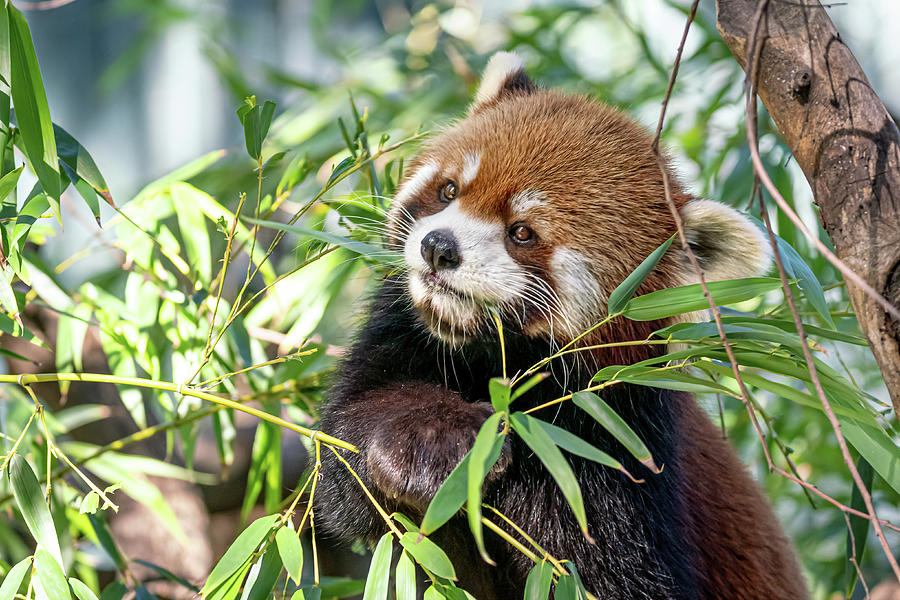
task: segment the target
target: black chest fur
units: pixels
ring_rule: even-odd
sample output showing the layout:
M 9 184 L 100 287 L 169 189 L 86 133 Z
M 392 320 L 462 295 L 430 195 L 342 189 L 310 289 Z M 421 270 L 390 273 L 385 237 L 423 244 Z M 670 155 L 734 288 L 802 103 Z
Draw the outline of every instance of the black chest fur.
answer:
M 574 560 L 588 589 L 600 598 L 635 599 L 696 598 L 683 516 L 688 507 L 683 506 L 678 460 L 678 403 L 692 400 L 682 394 L 644 387 L 620 385 L 603 390 L 603 397 L 648 445 L 663 473 L 653 474 L 630 456 L 601 426 L 569 401 L 532 413 L 537 417 L 563 427 L 620 460 L 631 473 L 645 481 L 637 484 L 619 472 L 572 455 L 566 455 L 581 484 L 591 534 L 596 540 L 592 545 L 580 534 L 572 512 L 552 478 L 528 446 L 512 435 L 510 467 L 488 491 L 484 500 L 505 513 L 556 558 Z M 369 320 L 342 366 L 323 413 L 323 429 L 342 438 L 365 440 L 364 432 L 354 431 L 352 400 L 373 390 L 407 382 L 421 382 L 441 386 L 459 393 L 467 402 L 487 402 L 489 379 L 503 373 L 498 339 L 486 339 L 454 350 L 439 341 L 423 325 L 405 295 L 402 283 L 388 278 L 375 299 Z M 373 538 L 385 531 L 384 525 L 363 506 L 366 502 L 342 468 L 331 460 L 322 483 L 321 514 L 338 513 L 326 518 L 332 530 Z M 454 552 L 451 558 L 472 562 L 469 570 L 483 574 L 471 578 L 475 587 L 495 586 L 494 598 L 520 597 L 525 575 L 533 563 L 495 537 L 488 548 L 500 566 L 496 569 L 472 559 L 471 552 Z M 514 402 L 512 410 L 524 410 L 590 385 L 591 371 L 560 361 L 547 367 L 553 375 Z M 552 351 L 547 341 L 526 338 L 509 327 L 506 336 L 507 373 L 525 370 Z M 472 546 L 465 523 L 452 521 L 438 532 L 437 541 L 456 546 Z M 420 418 L 440 420 L 441 414 L 430 414 L 426 405 Z

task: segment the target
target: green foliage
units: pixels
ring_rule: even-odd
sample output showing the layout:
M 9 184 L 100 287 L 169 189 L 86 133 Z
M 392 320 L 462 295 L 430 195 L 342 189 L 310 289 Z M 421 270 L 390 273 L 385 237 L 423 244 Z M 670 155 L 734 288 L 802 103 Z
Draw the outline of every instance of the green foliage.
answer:
M 484 65 L 483 45 L 453 26 L 453 8 L 430 4 L 371 47 L 349 39 L 336 58 L 346 69 L 347 79 L 334 87 L 307 82 L 271 66 L 248 71 L 216 34 L 222 23 L 197 10 L 139 1 L 129 8 L 147 15 L 145 30 L 103 77 L 105 89 L 123 80 L 156 38 L 174 23 L 197 22 L 209 35 L 207 56 L 234 95 L 245 148 L 209 153 L 149 183 L 128 201 L 116 206 L 103 175 L 86 148 L 52 120 L 27 20 L 10 2 L 0 13 L 0 201 L 0 330 L 31 345 L 45 344 L 24 310 L 39 307 L 57 314 L 54 377 L 63 396 L 84 367 L 83 354 L 89 334 L 99 339 L 113 382 L 139 431 L 114 447 L 75 442 L 70 432 L 105 415 L 91 407 L 50 412 L 29 382 L 2 375 L 0 492 L 11 516 L 0 520 L 1 600 L 12 600 L 36 588 L 49 599 L 119 600 L 131 592 L 143 600 L 154 596 L 130 571 L 134 563 L 196 593 L 195 583 L 118 549 L 105 520 L 119 493 L 129 495 L 159 516 L 175 544 L 188 542 L 171 505 L 151 477 L 211 481 L 192 467 L 199 427 L 210 423 L 223 469 L 235 464 L 235 412 L 246 411 L 263 420 L 254 437 L 242 516 L 262 502 L 267 515 L 243 527 L 201 587 L 206 599 L 388 597 L 392 573 L 397 598 L 414 598 L 416 564 L 430 577 L 425 598 L 467 598 L 444 551 L 429 536 L 462 510 L 485 561 L 484 527 L 512 544 L 525 539 L 482 502 L 482 489 L 510 434 L 521 439 L 557 481 L 582 529 L 587 533 L 582 496 L 566 453 L 624 471 L 605 451 L 513 404 L 547 376 L 541 363 L 516 379 L 494 378 L 488 391 L 494 410 L 465 459 L 451 472 L 418 525 L 402 515 L 383 515 L 389 532 L 376 545 L 366 581 L 319 574 L 311 509 L 320 470 L 315 465 L 289 500 L 280 451 L 285 427 L 305 436 L 312 456 L 348 444 L 295 424 L 315 422 L 324 381 L 334 364 L 330 350 L 347 340 L 347 314 L 358 309 L 364 291 L 401 260 L 381 245 L 387 207 L 423 125 L 433 128 L 462 113 L 470 92 L 467 70 Z M 842 502 L 862 510 L 811 382 L 798 336 L 776 277 L 708 283 L 713 300 L 723 307 L 722 323 L 776 461 Z M 778 242 L 824 387 L 879 508 L 896 505 L 900 497 L 900 451 L 877 374 L 836 273 L 783 218 L 773 214 Z M 658 114 L 672 59 L 624 6 L 612 1 L 599 8 L 553 5 L 524 9 L 503 23 L 503 47 L 521 52 L 538 81 L 584 91 L 648 116 Z M 651 470 L 636 476 L 652 477 L 656 467 L 645 442 L 594 392 L 623 383 L 695 392 L 705 404 L 718 397 L 724 429 L 749 462 L 764 464 L 717 326 L 708 322 L 672 324 L 635 343 L 668 347 L 661 356 L 632 365 L 605 365 L 587 388 L 558 401 L 575 403 Z M 682 64 L 679 86 L 704 81 L 695 103 L 672 107 L 662 137 L 690 168 L 703 195 L 743 207 L 752 194 L 753 178 L 741 126 L 722 128 L 742 106 L 739 69 L 702 13 L 693 32 L 699 43 Z M 810 502 L 802 489 L 779 476 L 761 479 L 800 550 L 817 599 L 859 587 L 853 556 L 873 582 L 889 573 L 883 556 L 869 547 L 868 521 L 851 517 L 851 536 L 841 512 Z M 658 247 L 609 297 L 610 319 L 652 320 L 709 309 L 699 284 L 634 296 L 673 241 Z M 59 265 L 50 264 L 44 244 L 60 233 L 62 195 L 72 188 L 104 231 Z M 522 546 L 534 562 L 525 598 L 571 598 L 588 598 L 571 560 Z M 787 150 L 763 121 L 763 161 L 791 204 L 795 171 L 786 165 Z M 606 31 L 617 46 L 615 71 L 598 72 L 580 58 L 585 32 Z M 151 432 L 166 436 L 167 448 L 181 448 L 188 469 L 122 451 Z M 100 591 L 93 562 L 71 549 L 76 543 L 110 559 L 119 579 Z M 89 277 L 72 276 L 70 266 L 112 249 L 119 263 Z M 318 36 L 340 15 L 319 1 L 315 13 Z M 271 90 L 274 98 L 302 95 L 295 103 L 257 102 L 252 89 Z M 677 17 L 685 6 L 664 4 Z M 20 197 L 23 181 L 37 182 Z M 578 352 L 573 344 L 557 355 Z

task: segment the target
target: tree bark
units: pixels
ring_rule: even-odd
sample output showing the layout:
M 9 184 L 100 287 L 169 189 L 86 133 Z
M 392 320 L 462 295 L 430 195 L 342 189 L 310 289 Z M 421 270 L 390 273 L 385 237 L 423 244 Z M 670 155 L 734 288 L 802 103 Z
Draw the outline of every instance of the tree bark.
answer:
M 895 306 L 900 306 L 900 132 L 818 0 L 770 0 L 759 27 L 761 48 L 758 70 L 758 93 L 802 169 L 812 189 L 822 225 L 833 240 L 836 255 Z M 884 377 L 896 414 L 900 416 L 900 324 L 863 292 L 848 283 L 848 291 L 858 319 Z M 753 29 L 758 0 L 717 0 L 717 26 L 721 36 L 743 68 L 747 67 L 748 39 Z

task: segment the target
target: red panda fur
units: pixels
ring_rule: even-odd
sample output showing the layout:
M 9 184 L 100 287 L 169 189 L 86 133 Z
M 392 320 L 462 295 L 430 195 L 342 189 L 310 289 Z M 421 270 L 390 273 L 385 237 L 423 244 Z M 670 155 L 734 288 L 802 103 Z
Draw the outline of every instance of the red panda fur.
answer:
M 601 394 L 635 428 L 666 467 L 660 475 L 649 474 L 604 431 L 568 402 L 535 414 L 569 430 L 613 455 L 648 482 L 636 484 L 617 472 L 568 454 L 584 494 L 593 546 L 582 537 L 566 502 L 542 465 L 513 434 L 485 486 L 485 501 L 500 508 L 557 558 L 574 560 L 588 590 L 602 598 L 668 598 L 804 600 L 808 594 L 793 551 L 765 498 L 737 456 L 689 394 L 619 384 Z M 456 223 L 515 228 L 511 198 L 533 189 L 542 194 L 525 221 L 535 238 L 521 245 L 511 237 L 495 246 L 513 270 L 521 268 L 557 290 L 564 279 L 553 260 L 560 248 L 577 250 L 599 292 L 588 323 L 602 319 L 607 295 L 675 230 L 649 134 L 621 113 L 585 97 L 538 89 L 508 54 L 487 74 L 470 113 L 426 145 L 411 165 L 390 223 L 389 244 L 418 261 L 418 247 L 408 247 L 415 224 L 446 211 L 459 211 Z M 502 370 L 494 332 L 474 326 L 461 343 L 443 341 L 426 302 L 418 302 L 402 275 L 385 280 L 374 301 L 367 323 L 339 372 L 322 415 L 322 429 L 357 445 L 362 453 L 346 458 L 384 506 L 419 518 L 443 480 L 468 451 L 481 424 L 491 413 L 486 382 Z M 464 521 L 456 517 L 433 535 L 435 540 L 448 547 L 462 586 L 480 600 L 520 597 L 531 562 L 496 539 L 488 543 L 498 567 L 487 566 L 478 557 Z M 351 476 L 326 453 L 316 515 L 329 530 L 345 537 L 379 538 L 387 529 Z M 702 207 L 695 238 L 701 262 L 713 278 L 733 275 L 734 263 L 714 259 L 723 246 L 747 243 L 747 261 L 765 255 L 750 231 L 730 224 L 743 218 L 693 201 L 670 173 L 673 198 L 682 215 Z M 660 346 L 637 345 L 591 350 L 588 362 L 559 360 L 548 367 L 556 374 L 516 401 L 515 411 L 588 386 L 595 367 L 630 364 L 661 353 Z M 525 369 L 576 334 L 524 308 L 508 313 L 506 359 L 511 372 Z M 637 292 L 644 293 L 690 282 L 692 271 L 676 243 Z M 645 339 L 666 322 L 639 322 L 618 318 L 582 340 L 582 344 Z M 434 297 L 453 285 L 433 271 Z

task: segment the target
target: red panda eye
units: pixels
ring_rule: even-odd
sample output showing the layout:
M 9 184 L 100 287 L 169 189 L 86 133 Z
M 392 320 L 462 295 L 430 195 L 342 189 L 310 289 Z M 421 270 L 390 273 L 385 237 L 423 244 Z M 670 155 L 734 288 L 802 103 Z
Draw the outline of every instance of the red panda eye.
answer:
M 448 203 L 456 198 L 458 194 L 458 190 L 455 183 L 449 180 L 442 188 L 440 194 L 440 198 L 442 202 Z
M 523 225 L 516 225 L 511 228 L 510 235 L 516 243 L 523 244 L 530 242 L 534 236 L 534 232 L 529 228 Z

